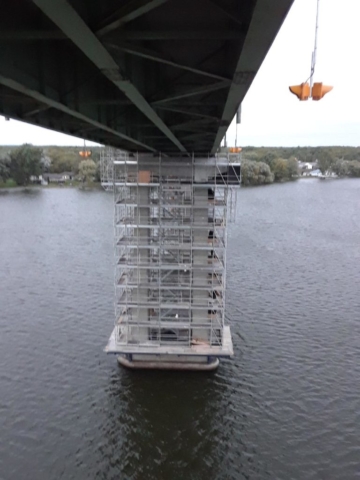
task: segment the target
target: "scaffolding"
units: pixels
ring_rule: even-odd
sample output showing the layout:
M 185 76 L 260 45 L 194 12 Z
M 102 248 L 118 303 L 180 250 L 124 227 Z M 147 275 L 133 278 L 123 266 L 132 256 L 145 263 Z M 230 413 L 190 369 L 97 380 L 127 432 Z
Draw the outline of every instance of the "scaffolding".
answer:
M 116 271 L 115 276 L 115 327 L 105 350 L 109 353 L 132 354 L 170 354 L 193 356 L 233 356 L 230 328 L 225 323 L 226 271 L 226 228 L 234 207 L 236 196 L 234 188 L 240 186 L 240 160 L 226 154 L 209 158 L 187 158 L 173 159 L 142 154 L 130 156 L 125 152 L 107 148 L 102 153 L 102 182 L 105 189 L 113 191 Z
M 126 158 L 127 154 L 125 152 L 109 147 L 108 147 L 101 150 L 100 159 L 100 175 L 102 187 L 107 191 L 113 191 L 114 167 L 114 160 L 117 159 Z

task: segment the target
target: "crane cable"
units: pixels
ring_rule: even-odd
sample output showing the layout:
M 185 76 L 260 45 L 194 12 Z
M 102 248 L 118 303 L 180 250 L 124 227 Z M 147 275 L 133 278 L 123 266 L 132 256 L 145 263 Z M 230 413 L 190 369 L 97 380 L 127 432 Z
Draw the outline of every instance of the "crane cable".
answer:
M 313 78 L 315 70 L 316 61 L 317 49 L 318 28 L 319 18 L 319 8 L 320 0 L 317 0 L 317 6 L 316 19 L 315 32 L 314 49 L 312 53 L 311 66 L 310 76 L 308 78 L 305 83 L 309 82 L 310 80 L 310 97 L 312 97 L 313 82 Z

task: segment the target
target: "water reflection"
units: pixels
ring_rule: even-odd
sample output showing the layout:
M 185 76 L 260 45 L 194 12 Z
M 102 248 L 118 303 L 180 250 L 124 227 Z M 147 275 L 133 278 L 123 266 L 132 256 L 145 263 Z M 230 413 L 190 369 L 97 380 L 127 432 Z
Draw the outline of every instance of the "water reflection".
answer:
M 112 375 L 107 393 L 108 403 L 106 408 L 109 416 L 108 429 L 105 434 L 107 441 L 103 448 L 103 454 L 123 478 L 141 479 L 146 478 L 214 478 L 214 472 L 221 472 L 221 459 L 218 447 L 220 423 L 218 406 L 221 398 L 227 398 L 227 392 L 223 384 L 216 382 L 216 373 L 182 372 L 137 372 L 120 369 Z

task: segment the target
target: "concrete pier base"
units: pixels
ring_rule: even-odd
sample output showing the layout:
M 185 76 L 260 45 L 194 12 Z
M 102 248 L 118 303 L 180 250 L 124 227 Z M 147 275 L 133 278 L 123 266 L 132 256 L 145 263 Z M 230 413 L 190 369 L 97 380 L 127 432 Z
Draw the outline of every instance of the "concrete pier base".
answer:
M 123 366 L 130 369 L 150 369 L 167 370 L 190 371 L 214 371 L 219 365 L 219 359 L 215 357 L 211 357 L 209 360 L 206 358 L 199 361 L 187 361 L 183 358 L 178 360 L 174 359 L 165 360 L 161 358 L 152 357 L 147 359 L 136 360 L 128 356 L 118 356 L 117 358 L 119 365 Z

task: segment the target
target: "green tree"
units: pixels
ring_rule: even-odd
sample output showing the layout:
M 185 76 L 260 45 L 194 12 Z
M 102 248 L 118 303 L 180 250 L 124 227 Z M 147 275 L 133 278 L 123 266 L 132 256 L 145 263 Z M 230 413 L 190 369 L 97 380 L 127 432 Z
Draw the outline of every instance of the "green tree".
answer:
M 252 150 L 252 151 L 246 153 L 246 159 L 250 161 L 258 161 L 262 160 L 259 156 L 259 155 L 256 151 Z
M 10 175 L 18 185 L 24 185 L 29 184 L 30 176 L 35 175 L 40 175 L 41 171 L 41 167 L 42 149 L 35 147 L 30 144 L 25 144 L 11 151 L 10 156 Z
M 295 157 L 290 157 L 287 162 L 288 178 L 290 179 L 299 175 L 298 161 L 297 160 Z
M 330 167 L 333 172 L 339 176 L 360 177 L 360 161 L 356 160 L 349 161 L 342 158 L 332 163 L 331 162 L 331 166 L 324 170 L 327 171 Z
M 349 171 L 349 175 L 353 177 L 360 177 L 360 162 L 355 160 L 347 162 L 348 164 Z
M 274 175 L 275 181 L 281 181 L 289 178 L 288 164 L 287 160 L 286 160 L 282 158 L 278 158 L 273 161 L 273 163 L 272 170 Z
M 341 159 L 339 159 L 333 164 L 332 168 L 333 172 L 339 176 L 345 176 L 349 175 L 349 162 L 345 160 Z
M 79 166 L 81 159 L 79 152 L 72 148 L 66 147 L 68 148 L 50 147 L 46 152 L 48 156 L 51 160 L 50 171 L 52 173 L 61 173 L 67 171 L 78 172 Z
M 276 155 L 273 151 L 269 151 L 267 152 L 265 151 L 260 157 L 260 161 L 265 162 L 268 166 L 269 164 L 270 169 L 273 170 L 273 166 L 277 156 Z
M 79 174 L 83 177 L 83 181 L 90 182 L 88 181 L 92 180 L 95 175 L 96 171 L 96 165 L 94 161 L 90 159 L 85 159 L 87 160 L 82 160 L 79 165 Z
M 9 155 L 5 154 L 3 154 L 0 158 L 0 182 L 5 182 L 10 176 L 10 159 Z
M 241 168 L 242 184 L 246 186 L 253 185 L 259 185 L 268 184 L 273 182 L 273 176 L 271 172 L 270 167 L 265 163 L 257 161 L 246 160 L 242 162 Z
M 326 149 L 322 149 L 318 154 L 318 158 L 317 158 L 320 171 L 321 169 L 322 174 L 324 174 L 329 170 L 330 170 L 333 164 L 335 164 L 335 158 L 333 154 L 330 150 Z

